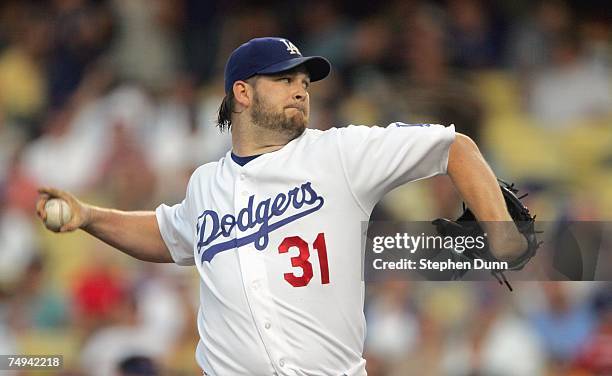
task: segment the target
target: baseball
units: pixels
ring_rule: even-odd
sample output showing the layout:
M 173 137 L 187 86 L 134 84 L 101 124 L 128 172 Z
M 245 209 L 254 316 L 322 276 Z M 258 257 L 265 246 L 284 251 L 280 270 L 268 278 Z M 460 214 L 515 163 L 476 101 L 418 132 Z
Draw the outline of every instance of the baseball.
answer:
M 50 199 L 45 203 L 46 218 L 45 223 L 48 228 L 54 231 L 58 231 L 62 226 L 70 221 L 72 214 L 69 206 L 67 202 L 61 199 Z

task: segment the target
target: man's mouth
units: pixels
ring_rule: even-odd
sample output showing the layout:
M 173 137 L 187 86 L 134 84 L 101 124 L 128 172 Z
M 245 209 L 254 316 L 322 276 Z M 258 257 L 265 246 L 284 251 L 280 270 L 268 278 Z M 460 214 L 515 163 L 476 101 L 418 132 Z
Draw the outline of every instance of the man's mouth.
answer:
M 294 108 L 292 109 L 296 109 L 302 112 L 303 113 L 305 113 L 305 108 L 301 106 L 288 106 L 285 108 L 289 109 Z

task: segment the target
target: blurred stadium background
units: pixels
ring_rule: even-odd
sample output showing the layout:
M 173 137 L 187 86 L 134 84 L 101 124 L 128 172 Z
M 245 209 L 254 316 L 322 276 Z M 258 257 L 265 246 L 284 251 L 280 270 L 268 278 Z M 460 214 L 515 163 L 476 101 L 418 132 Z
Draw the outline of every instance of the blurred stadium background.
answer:
M 328 56 L 334 67 L 331 77 L 312 86 L 312 127 L 322 129 L 353 124 L 385 125 L 393 121 L 455 124 L 458 131 L 474 137 L 499 176 L 515 182 L 530 192 L 528 204 L 540 219 L 611 220 L 612 212 L 612 7 L 610 1 L 503 0 L 391 1 L 301 1 L 263 2 L 175 0 L 5 0 L 0 3 L 0 354 L 64 354 L 66 367 L 61 375 L 114 375 L 120 362 L 135 354 L 154 361 L 163 375 L 198 375 L 193 355 L 196 342 L 197 276 L 193 269 L 136 262 L 82 233 L 58 235 L 45 231 L 34 215 L 37 185 L 49 185 L 69 190 L 90 203 L 127 210 L 152 209 L 162 202 L 175 203 L 183 198 L 188 176 L 199 165 L 220 158 L 230 146 L 230 138 L 215 129 L 215 113 L 223 95 L 223 66 L 229 53 L 242 42 L 256 36 L 273 35 L 289 37 L 304 53 Z M 488 282 L 381 282 L 368 285 L 366 307 L 368 326 L 366 353 L 369 375 L 575 375 L 612 374 L 612 289 L 607 282 L 515 282 L 515 293 Z M 459 200 L 446 178 L 438 178 L 394 190 L 376 209 L 375 218 L 422 220 L 457 215 Z M 50 374 L 31 371 L 20 375 Z

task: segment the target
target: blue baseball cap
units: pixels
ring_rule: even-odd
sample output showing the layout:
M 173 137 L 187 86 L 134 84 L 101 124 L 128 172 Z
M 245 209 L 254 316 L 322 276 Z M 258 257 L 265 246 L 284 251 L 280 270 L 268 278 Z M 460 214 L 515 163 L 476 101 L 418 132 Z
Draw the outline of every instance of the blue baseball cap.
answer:
M 234 50 L 227 61 L 225 69 L 225 90 L 226 94 L 231 91 L 234 83 L 239 80 L 245 80 L 257 74 L 273 74 L 289 70 L 303 64 L 310 75 L 311 82 L 317 81 L 327 77 L 331 69 L 331 65 L 328 60 L 320 56 L 316 56 L 304 57 L 294 44 L 285 38 L 270 37 L 252 39 Z

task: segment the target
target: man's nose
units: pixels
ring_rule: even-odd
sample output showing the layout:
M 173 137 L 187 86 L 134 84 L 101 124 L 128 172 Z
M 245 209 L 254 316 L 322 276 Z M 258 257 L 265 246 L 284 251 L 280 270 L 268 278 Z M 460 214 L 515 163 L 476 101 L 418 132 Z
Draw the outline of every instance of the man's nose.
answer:
M 295 90 L 294 95 L 294 99 L 298 101 L 302 101 L 305 100 L 307 93 L 304 87 L 300 84 Z

